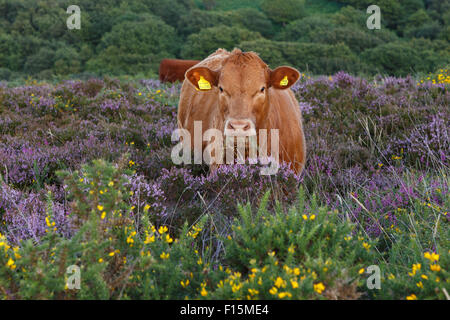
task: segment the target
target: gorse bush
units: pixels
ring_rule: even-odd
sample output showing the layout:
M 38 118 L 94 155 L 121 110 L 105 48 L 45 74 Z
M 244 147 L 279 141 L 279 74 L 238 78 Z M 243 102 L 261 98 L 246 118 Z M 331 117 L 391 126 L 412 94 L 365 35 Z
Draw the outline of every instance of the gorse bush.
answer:
M 268 193 L 264 197 L 258 210 L 254 213 L 249 205 L 239 208 L 240 216 L 233 225 L 233 233 L 225 242 L 226 253 L 224 261 L 240 272 L 230 275 L 216 294 L 216 298 L 245 298 L 268 299 L 277 298 L 310 299 L 321 295 L 333 299 L 357 299 L 360 295 L 357 288 L 361 281 L 360 271 L 375 258 L 372 251 L 373 243 L 357 233 L 353 225 L 334 212 L 330 212 L 327 208 L 318 206 L 315 198 L 313 198 L 308 209 L 306 205 L 304 191 L 300 189 L 297 204 L 285 211 L 278 205 L 273 214 L 267 210 Z
M 274 215 L 267 210 L 268 196 L 267 192 L 255 216 L 249 206 L 240 207 L 240 216 L 233 224 L 233 231 L 224 242 L 225 259 L 212 259 L 209 246 L 200 251 L 200 237 L 207 221 L 207 215 L 189 229 L 187 223 L 178 231 L 163 225 L 157 228 L 150 223 L 148 217 L 149 204 L 140 213 L 134 214 L 127 200 L 133 193 L 125 188 L 126 176 L 130 174 L 125 161 L 119 162 L 117 166 L 94 160 L 93 164 L 71 174 L 62 171 L 72 202 L 71 219 L 76 226 L 76 231 L 72 237 L 61 237 L 54 221 L 53 200 L 49 194 L 47 202 L 45 234 L 37 245 L 30 240 L 21 243 L 19 247 L 11 247 L 5 237 L 1 235 L 0 288 L 4 298 L 13 299 L 47 298 L 66 299 L 76 298 L 83 299 L 113 299 L 141 298 L 145 299 L 220 298 L 306 298 L 321 294 L 325 291 L 340 297 L 342 289 L 357 298 L 356 286 L 351 285 L 358 275 L 359 266 L 371 258 L 370 243 L 355 239 L 350 223 L 341 223 L 335 214 L 329 214 L 325 208 L 318 208 L 314 200 L 310 209 L 305 209 L 303 191 L 299 196 L 299 203 L 285 213 L 278 206 Z M 77 266 L 80 271 L 80 289 L 73 288 L 67 268 Z M 176 240 L 173 234 L 180 235 Z
M 52 201 L 49 197 L 46 221 L 46 234 L 37 245 L 30 240 L 21 244 L 21 249 L 9 245 L 6 239 L 2 235 L 0 244 L 2 251 L 0 272 L 2 276 L 0 287 L 4 298 L 13 299 L 48 298 L 64 299 L 155 298 L 182 298 L 178 282 L 194 273 L 201 276 L 202 266 L 196 262 L 200 259 L 191 249 L 191 245 L 198 233 L 199 227 L 190 236 L 191 241 L 187 240 L 187 228 L 182 229 L 184 237 L 179 240 L 174 240 L 165 226 L 157 230 L 148 221 L 147 206 L 141 216 L 133 216 L 131 207 L 127 201 L 132 191 L 125 189 L 125 174 L 129 171 L 125 163 L 113 166 L 102 161 L 94 161 L 92 166 L 84 166 L 82 172 L 60 173 L 65 178 L 73 201 L 72 219 L 77 226 L 77 232 L 70 238 L 62 238 L 57 232 L 52 213 Z M 66 270 L 72 266 L 78 266 L 81 276 L 80 290 L 72 288 Z M 180 260 L 186 262 L 181 265 Z M 197 280 L 190 280 L 195 284 Z

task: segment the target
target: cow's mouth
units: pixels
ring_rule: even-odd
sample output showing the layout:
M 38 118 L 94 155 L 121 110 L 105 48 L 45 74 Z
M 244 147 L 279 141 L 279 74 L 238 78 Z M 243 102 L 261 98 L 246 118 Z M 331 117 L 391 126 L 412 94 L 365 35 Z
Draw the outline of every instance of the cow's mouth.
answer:
M 244 163 L 246 159 L 253 158 L 257 158 L 257 142 L 256 135 L 244 136 L 229 136 L 225 135 L 224 147 L 225 151 L 224 155 L 225 159 L 225 163 L 231 164 L 234 163 Z

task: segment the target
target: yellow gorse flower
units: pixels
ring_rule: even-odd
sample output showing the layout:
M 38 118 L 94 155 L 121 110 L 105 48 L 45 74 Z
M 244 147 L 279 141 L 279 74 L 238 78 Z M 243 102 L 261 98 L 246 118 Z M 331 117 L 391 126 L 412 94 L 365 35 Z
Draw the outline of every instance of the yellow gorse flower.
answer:
M 258 290 L 249 288 L 248 291 L 251 295 L 255 295 L 259 294 L 259 291 Z
M 171 254 L 167 253 L 163 252 L 160 256 L 160 258 L 164 260 L 164 259 L 168 259 L 170 255 Z
M 165 241 L 168 243 L 172 243 L 173 241 L 173 239 L 169 236 L 171 235 L 167 234 L 166 237 Z
M 14 260 L 11 258 L 10 257 L 6 265 L 9 267 L 12 267 L 10 266 L 14 265 Z
M 439 254 L 433 253 L 435 252 L 429 253 L 431 252 L 426 252 L 425 254 L 424 252 L 424 257 L 432 262 L 438 261 L 439 259 Z
M 294 280 L 289 281 L 291 282 L 292 289 L 293 287 L 294 289 L 299 287 L 298 282 Z
M 147 235 L 145 240 L 144 243 L 145 244 L 153 243 L 155 240 L 155 236 L 153 235 L 151 236 Z
M 189 284 L 190 282 L 188 278 L 186 281 L 181 281 L 180 283 L 185 289 Z
M 275 283 L 275 286 L 279 288 L 282 287 L 284 288 L 286 285 L 286 281 L 281 278 L 282 277 L 277 277 L 277 278 L 274 283 Z
M 168 230 L 167 226 L 161 226 L 158 230 L 159 233 L 162 234 L 168 231 Z
M 289 292 L 280 292 L 278 296 L 281 300 L 282 299 L 286 297 L 290 297 L 288 298 L 292 297 L 292 294 Z
M 321 281 L 320 283 L 316 284 L 313 285 L 314 289 L 314 291 L 320 294 L 325 290 L 325 287 Z
M 441 269 L 440 265 L 436 264 L 432 264 L 431 266 L 430 264 L 430 269 L 433 271 L 439 272 Z
M 242 286 L 242 284 L 240 283 L 238 284 L 233 284 L 232 287 L 232 292 L 234 293 L 240 290 Z
M 412 272 L 407 273 L 411 276 L 411 277 L 415 275 L 417 273 L 415 272 L 421 269 L 421 264 L 419 263 L 415 264 L 413 264 L 412 268 Z

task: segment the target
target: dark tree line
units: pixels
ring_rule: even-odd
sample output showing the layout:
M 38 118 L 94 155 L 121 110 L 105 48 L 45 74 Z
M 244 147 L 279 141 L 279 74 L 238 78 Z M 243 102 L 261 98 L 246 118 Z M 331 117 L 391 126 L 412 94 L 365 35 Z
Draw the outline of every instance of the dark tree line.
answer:
M 173 57 L 200 60 L 219 47 L 230 49 L 237 47 L 258 52 L 271 66 L 286 64 L 317 74 L 328 74 L 343 70 L 351 73 L 371 75 L 381 73 L 402 76 L 419 72 L 431 72 L 450 63 L 450 0 L 353 0 L 327 1 L 315 0 L 316 10 L 310 11 L 313 1 L 303 0 L 267 0 L 253 1 L 253 6 L 241 7 L 233 0 L 217 1 L 201 0 L 78 0 L 77 4 L 81 10 L 81 30 L 68 30 L 66 20 L 69 16 L 65 10 L 74 1 L 58 0 L 0 0 L 0 79 L 15 79 L 30 76 L 47 79 L 56 76 L 86 77 L 100 75 L 154 76 L 162 57 Z M 373 3 L 379 5 L 382 13 L 382 29 L 370 31 L 366 26 L 367 15 L 366 8 Z M 228 4 L 228 10 L 220 10 Z

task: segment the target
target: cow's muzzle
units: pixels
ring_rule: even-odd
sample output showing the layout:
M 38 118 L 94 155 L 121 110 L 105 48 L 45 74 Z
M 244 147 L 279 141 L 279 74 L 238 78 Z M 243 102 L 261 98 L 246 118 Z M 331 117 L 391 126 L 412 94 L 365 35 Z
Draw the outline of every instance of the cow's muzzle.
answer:
M 224 135 L 227 136 L 235 136 L 240 137 L 255 136 L 256 134 L 255 124 L 249 119 L 228 119 L 225 124 Z

